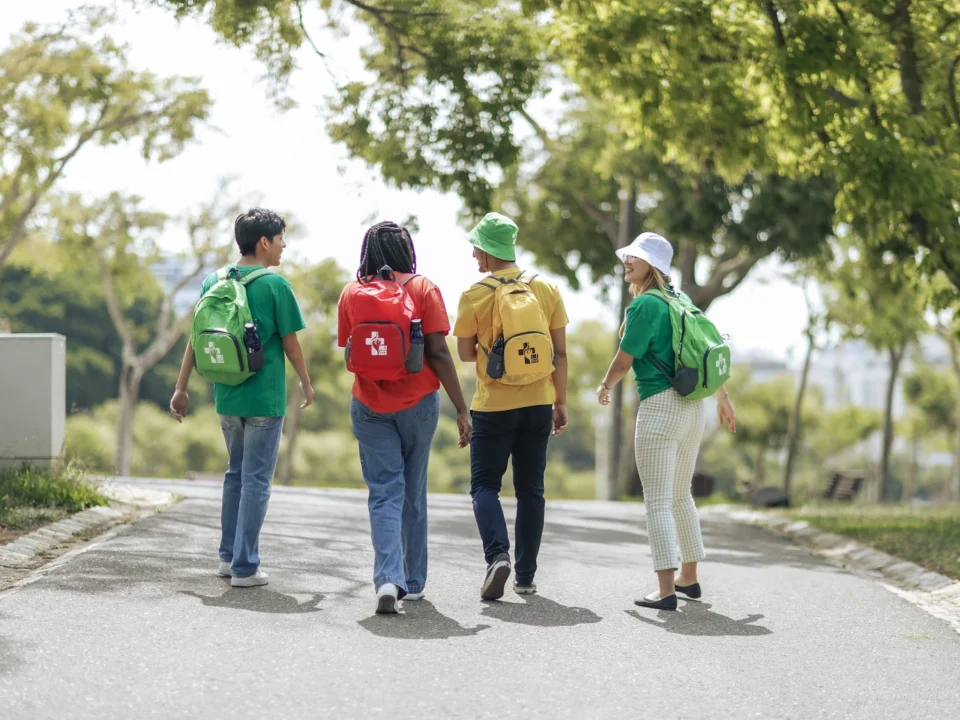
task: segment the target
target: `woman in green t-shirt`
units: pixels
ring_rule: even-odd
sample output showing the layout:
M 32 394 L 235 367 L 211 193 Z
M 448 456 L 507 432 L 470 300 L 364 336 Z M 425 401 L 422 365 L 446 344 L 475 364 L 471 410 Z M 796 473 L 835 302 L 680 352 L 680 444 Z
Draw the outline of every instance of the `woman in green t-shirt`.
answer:
M 655 233 L 643 233 L 629 246 L 616 252 L 625 266 L 624 280 L 630 284 L 634 297 L 620 331 L 621 346 L 598 390 L 600 405 L 609 405 L 611 389 L 633 368 L 640 398 L 636 429 L 635 455 L 647 511 L 648 536 L 660 590 L 634 602 L 639 606 L 667 610 L 677 610 L 677 590 L 691 598 L 700 598 L 702 593 L 697 577 L 697 565 L 705 556 L 699 519 L 690 488 L 705 423 L 704 400 L 687 401 L 673 389 L 669 378 L 657 366 L 672 368 L 676 364 L 668 305 L 662 298 L 647 291 L 658 290 L 667 294 L 679 293 L 671 287 L 669 273 L 674 249 L 667 240 Z M 717 394 L 719 420 L 732 432 L 735 428 L 735 415 L 726 392 L 722 387 Z

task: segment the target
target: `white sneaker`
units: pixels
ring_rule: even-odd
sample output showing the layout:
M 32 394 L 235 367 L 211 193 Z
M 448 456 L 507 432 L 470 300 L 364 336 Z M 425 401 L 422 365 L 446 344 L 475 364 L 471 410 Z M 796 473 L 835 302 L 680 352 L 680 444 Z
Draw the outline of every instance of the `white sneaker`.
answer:
M 231 563 L 229 562 L 220 561 L 217 572 L 219 576 L 224 577 L 232 577 Z
M 377 590 L 377 601 L 376 614 L 396 614 L 397 610 L 396 606 L 399 590 L 397 586 L 390 583 L 386 583 Z
M 250 587 L 263 586 L 269 584 L 269 579 L 268 575 L 258 569 L 255 574 L 247 577 L 232 577 L 231 582 L 232 587 Z
M 409 601 L 418 601 L 423 599 L 425 594 L 423 591 L 419 593 L 408 593 L 404 596 L 403 600 L 404 602 Z

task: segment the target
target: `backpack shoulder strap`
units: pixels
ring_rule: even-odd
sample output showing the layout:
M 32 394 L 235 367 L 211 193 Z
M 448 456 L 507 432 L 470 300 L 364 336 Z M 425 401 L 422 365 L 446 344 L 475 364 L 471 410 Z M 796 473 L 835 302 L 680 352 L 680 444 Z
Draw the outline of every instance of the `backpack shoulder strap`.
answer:
M 417 275 L 419 274 L 412 274 L 412 275 L 401 283 L 400 283 L 402 287 L 404 287 L 414 279 L 421 276 Z
M 260 268 L 249 273 L 240 280 L 240 284 L 245 287 L 257 279 L 271 273 L 265 268 Z

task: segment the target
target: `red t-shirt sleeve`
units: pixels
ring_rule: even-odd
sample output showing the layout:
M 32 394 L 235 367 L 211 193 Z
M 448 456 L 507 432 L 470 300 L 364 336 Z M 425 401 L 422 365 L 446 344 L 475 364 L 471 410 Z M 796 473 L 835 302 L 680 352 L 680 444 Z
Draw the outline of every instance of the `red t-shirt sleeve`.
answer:
M 348 304 L 348 295 L 349 285 L 342 292 L 338 305 L 338 347 L 345 348 L 348 340 L 352 332 L 352 324 L 350 318 Z
M 422 330 L 424 334 L 441 333 L 445 336 L 449 334 L 451 327 L 448 313 L 441 294 L 438 288 L 428 281 L 424 280 L 422 299 Z

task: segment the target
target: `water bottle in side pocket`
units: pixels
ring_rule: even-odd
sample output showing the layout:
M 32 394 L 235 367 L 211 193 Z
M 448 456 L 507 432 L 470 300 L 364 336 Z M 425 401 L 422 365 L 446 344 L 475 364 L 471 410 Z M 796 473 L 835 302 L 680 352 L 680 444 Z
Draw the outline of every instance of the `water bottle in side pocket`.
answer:
M 250 371 L 255 372 L 259 371 L 264 366 L 265 358 L 259 334 L 254 323 L 245 323 L 244 342 L 247 354 L 247 366 Z
M 410 337 L 410 350 L 405 365 L 407 371 L 411 373 L 418 373 L 423 369 L 424 355 L 424 345 L 425 341 L 422 329 L 422 324 L 420 319 L 414 319 L 411 324 Z
M 502 378 L 505 372 L 505 364 L 504 357 L 505 343 L 502 334 L 494 343 L 489 354 L 486 372 L 487 376 L 492 379 L 498 379 Z

